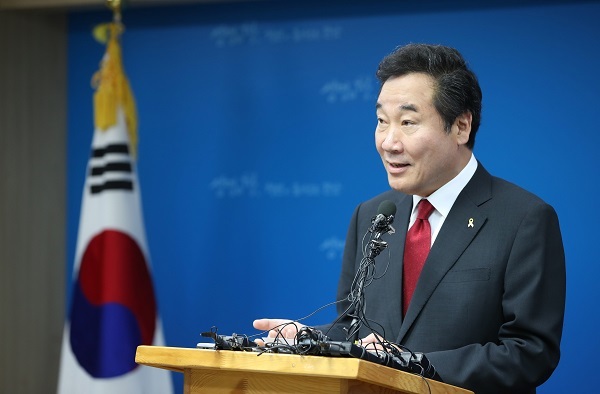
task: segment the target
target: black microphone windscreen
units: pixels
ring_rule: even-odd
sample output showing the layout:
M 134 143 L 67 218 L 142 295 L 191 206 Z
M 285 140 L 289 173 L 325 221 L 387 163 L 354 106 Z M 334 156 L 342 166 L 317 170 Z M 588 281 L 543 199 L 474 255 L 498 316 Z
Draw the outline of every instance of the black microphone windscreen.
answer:
M 387 217 L 391 216 L 396 214 L 396 208 L 397 210 L 395 203 L 389 200 L 383 200 L 378 207 L 377 214 L 382 214 Z

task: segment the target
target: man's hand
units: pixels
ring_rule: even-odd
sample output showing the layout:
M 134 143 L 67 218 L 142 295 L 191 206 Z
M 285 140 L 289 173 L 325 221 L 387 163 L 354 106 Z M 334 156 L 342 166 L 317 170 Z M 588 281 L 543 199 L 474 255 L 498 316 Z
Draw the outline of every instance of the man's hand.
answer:
M 387 350 L 382 346 L 381 342 L 385 342 L 384 338 L 379 336 L 379 337 L 372 333 L 364 338 L 359 340 L 359 345 L 372 352 L 383 351 Z
M 304 325 L 303 324 L 286 319 L 268 319 L 258 319 L 253 322 L 254 328 L 264 331 L 269 330 L 268 337 L 273 338 L 278 337 L 291 338 L 295 338 L 298 332 Z
M 366 337 L 359 340 L 359 345 L 364 347 L 373 346 L 376 344 L 378 344 L 379 341 L 373 333 L 371 333 Z

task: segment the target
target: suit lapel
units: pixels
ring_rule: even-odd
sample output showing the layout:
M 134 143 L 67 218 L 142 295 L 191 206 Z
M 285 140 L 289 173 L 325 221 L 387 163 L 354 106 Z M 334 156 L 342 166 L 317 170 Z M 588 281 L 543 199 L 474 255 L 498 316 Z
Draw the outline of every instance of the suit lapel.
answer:
M 476 173 L 459 195 L 442 226 L 425 263 L 399 334 L 397 342 L 401 343 L 407 333 L 439 284 L 477 234 L 487 220 L 487 215 L 478 207 L 491 198 L 491 175 L 479 164 Z
M 400 262 L 404 253 L 404 244 L 412 210 L 412 196 L 408 195 L 403 195 L 400 199 L 396 201 L 397 211 L 396 217 L 393 225 L 396 231 L 389 243 L 391 257 L 400 256 Z M 400 266 L 400 274 L 402 271 L 401 264 L 396 264 Z

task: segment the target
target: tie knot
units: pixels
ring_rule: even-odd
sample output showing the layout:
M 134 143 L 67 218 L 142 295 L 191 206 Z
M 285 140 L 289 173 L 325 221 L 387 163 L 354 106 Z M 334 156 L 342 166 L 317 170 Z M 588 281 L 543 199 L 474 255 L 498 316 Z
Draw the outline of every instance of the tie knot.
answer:
M 427 199 L 423 199 L 419 202 L 418 206 L 417 219 L 427 220 L 435 208 L 433 206 Z

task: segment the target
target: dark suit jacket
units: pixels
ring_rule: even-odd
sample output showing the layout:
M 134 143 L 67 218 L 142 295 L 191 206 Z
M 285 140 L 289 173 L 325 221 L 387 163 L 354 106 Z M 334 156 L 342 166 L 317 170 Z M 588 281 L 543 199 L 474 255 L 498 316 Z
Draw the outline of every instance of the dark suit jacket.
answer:
M 565 266 L 563 246 L 557 216 L 553 208 L 534 195 L 510 183 L 492 176 L 479 164 L 477 171 L 458 197 L 435 240 L 422 272 L 406 316 L 402 318 L 402 260 L 405 238 L 412 206 L 412 197 L 395 191 L 389 191 L 357 206 L 348 231 L 337 300 L 346 298 L 363 253 L 361 242 L 380 203 L 385 200 L 393 200 L 398 207 L 394 225 L 397 233 L 381 237 L 390 245 L 376 260 L 377 276 L 383 273 L 389 263 L 386 274 L 365 289 L 366 316 L 387 340 L 401 344 L 413 351 L 425 353 L 445 382 L 473 390 L 478 394 L 507 393 L 535 393 L 535 388 L 549 377 L 558 364 L 565 303 Z M 341 328 L 348 325 L 349 319 L 345 318 L 327 333 L 332 339 L 343 340 L 346 333 Z M 361 338 L 371 332 L 363 325 L 360 334 Z M 338 309 L 341 314 L 348 304 L 341 304 Z M 473 227 L 467 226 L 473 218 Z

